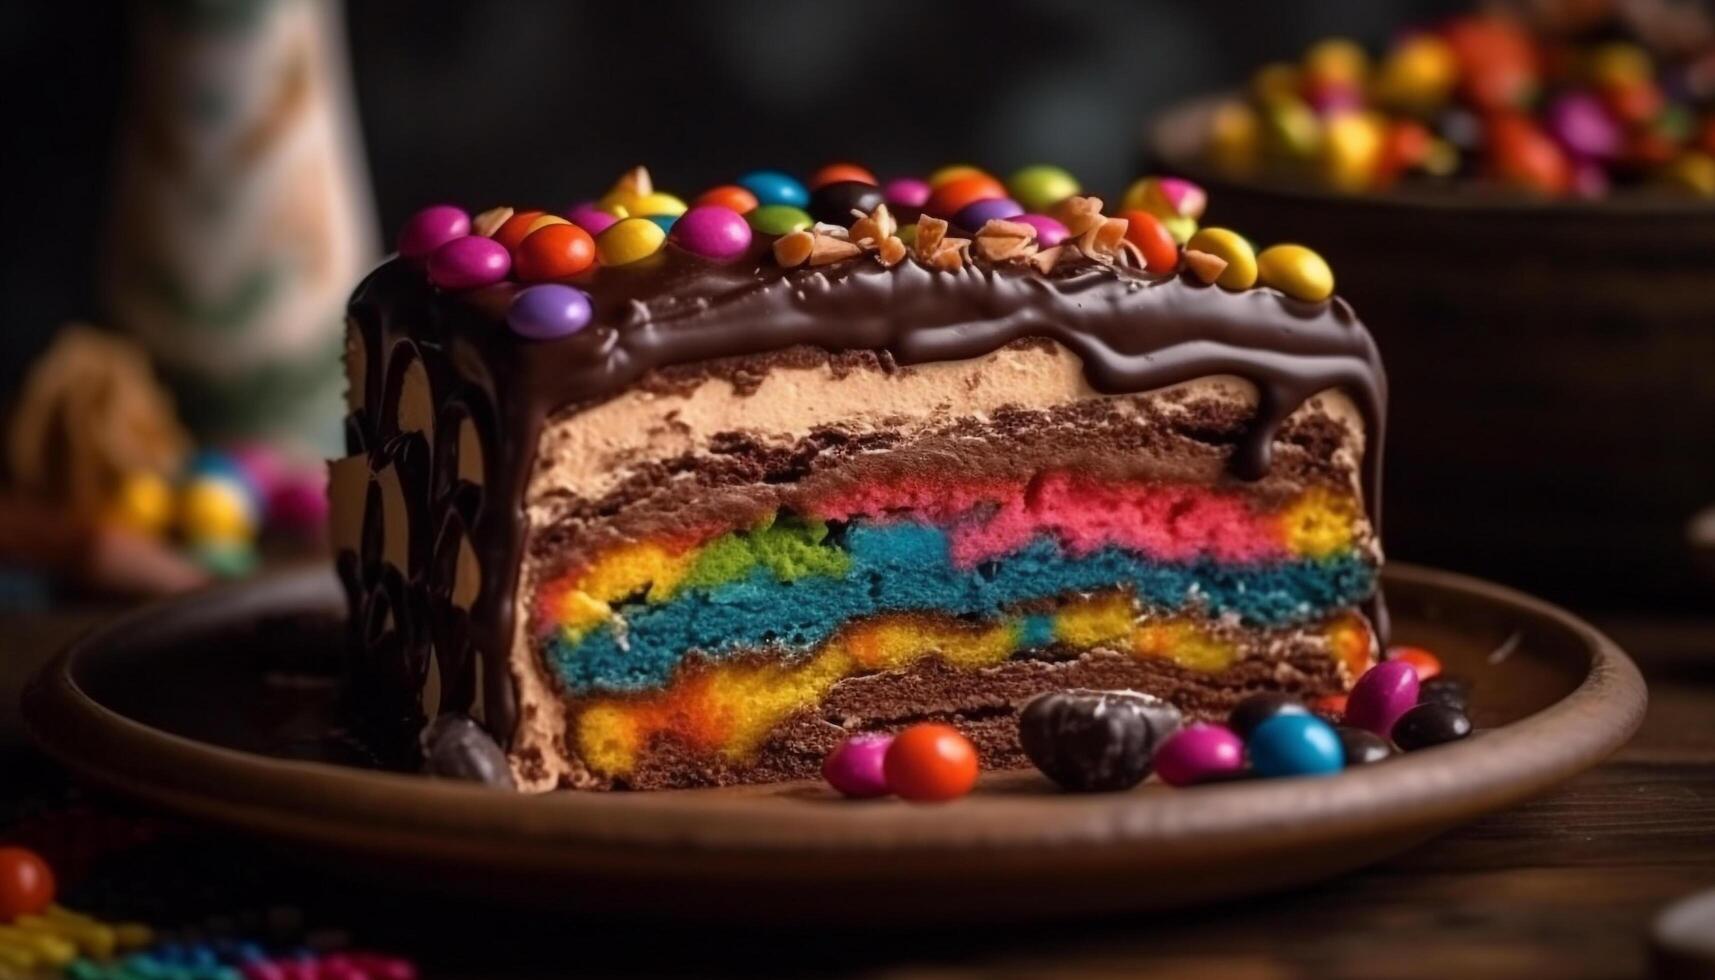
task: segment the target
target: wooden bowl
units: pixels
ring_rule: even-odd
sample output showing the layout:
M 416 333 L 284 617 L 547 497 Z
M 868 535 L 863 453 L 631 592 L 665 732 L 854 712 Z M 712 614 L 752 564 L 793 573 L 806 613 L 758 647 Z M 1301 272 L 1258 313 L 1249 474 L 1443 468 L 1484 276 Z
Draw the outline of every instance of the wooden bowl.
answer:
M 1399 641 L 1428 646 L 1476 686 L 1474 738 L 1321 779 L 1259 780 L 1177 791 L 1152 782 L 1128 793 L 1061 794 L 1035 772 L 990 773 L 971 797 L 943 806 L 841 800 L 819 783 L 647 793 L 563 793 L 534 797 L 366 768 L 333 721 L 343 606 L 332 577 L 309 571 L 147 609 L 78 641 L 35 679 L 23 700 L 26 724 L 44 749 L 87 778 L 158 807 L 261 837 L 343 875 L 552 907 L 762 922 L 1024 920 L 1173 907 L 1282 888 L 1336 875 L 1402 851 L 1459 822 L 1536 794 L 1594 764 L 1623 743 L 1643 719 L 1646 691 L 1633 663 L 1601 633 L 1558 608 L 1501 587 L 1426 569 L 1395 566 L 1386 575 Z
M 1481 572 L 1569 601 L 1615 606 L 1691 606 L 1707 601 L 1685 542 L 1686 521 L 1715 495 L 1715 204 L 1644 195 L 1603 201 L 1550 202 L 1441 190 L 1354 196 L 1236 182 L 1209 173 L 1199 153 L 1213 99 L 1171 111 L 1150 130 L 1154 164 L 1206 184 L 1211 196 L 1206 222 L 1232 226 L 1261 245 L 1298 240 L 1320 251 L 1333 266 L 1339 287 L 1378 339 L 1391 382 L 1385 538 L 1393 555 Z

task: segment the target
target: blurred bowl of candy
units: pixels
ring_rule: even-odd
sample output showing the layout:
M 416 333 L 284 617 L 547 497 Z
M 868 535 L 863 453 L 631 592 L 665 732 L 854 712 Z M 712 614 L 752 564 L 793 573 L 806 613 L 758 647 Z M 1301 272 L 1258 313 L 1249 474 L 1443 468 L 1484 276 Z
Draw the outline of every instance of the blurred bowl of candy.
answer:
M 1342 38 L 1317 42 L 1297 62 L 1264 66 L 1243 92 L 1201 99 L 1169 111 L 1149 130 L 1149 165 L 1208 184 L 1213 221 L 1252 230 L 1269 241 L 1302 241 L 1324 254 L 1340 277 L 1337 286 L 1379 339 L 1391 382 L 1387 533 L 1394 555 L 1498 576 L 1566 600 L 1606 606 L 1691 606 L 1705 599 L 1685 537 L 1686 521 L 1715 493 L 1715 27 L 1671 3 L 1682 22 L 1630 35 L 1611 24 L 1542 27 L 1496 13 L 1462 16 L 1402 34 L 1379 54 Z

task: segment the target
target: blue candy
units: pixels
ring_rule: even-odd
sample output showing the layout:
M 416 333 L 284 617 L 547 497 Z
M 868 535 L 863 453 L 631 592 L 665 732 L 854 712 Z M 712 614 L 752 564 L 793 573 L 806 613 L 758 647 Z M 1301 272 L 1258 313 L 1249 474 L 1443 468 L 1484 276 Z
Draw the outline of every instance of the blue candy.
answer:
M 1263 777 L 1331 775 L 1340 772 L 1344 766 L 1344 753 L 1341 741 L 1332 726 L 1315 716 L 1306 714 L 1282 714 L 1268 720 L 1255 729 L 1247 745 L 1254 771 Z
M 736 182 L 752 193 L 757 199 L 759 206 L 776 205 L 786 205 L 799 208 L 807 208 L 810 200 L 809 192 L 802 183 L 785 173 L 771 170 L 761 170 L 748 173 Z
M 678 215 L 658 214 L 645 216 L 649 220 L 655 223 L 664 231 L 670 231 L 678 219 Z

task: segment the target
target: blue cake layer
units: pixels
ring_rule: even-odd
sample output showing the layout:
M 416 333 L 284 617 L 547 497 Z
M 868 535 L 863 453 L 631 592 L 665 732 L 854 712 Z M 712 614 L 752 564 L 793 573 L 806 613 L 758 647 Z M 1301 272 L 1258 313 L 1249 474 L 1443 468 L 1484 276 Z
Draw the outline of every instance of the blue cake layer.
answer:
M 762 567 L 740 581 L 685 591 L 660 604 L 630 604 L 619 609 L 627 624 L 619 631 L 606 624 L 573 643 L 557 637 L 548 643 L 547 659 L 573 694 L 636 691 L 663 685 L 689 650 L 712 656 L 770 646 L 805 652 L 822 644 L 848 621 L 887 612 L 930 611 L 988 619 L 1027 601 L 1130 586 L 1144 606 L 1170 613 L 1193 607 L 1213 617 L 1235 614 L 1247 626 L 1280 626 L 1323 618 L 1330 610 L 1352 606 L 1371 594 L 1375 583 L 1375 566 L 1353 555 L 1255 565 L 1229 565 L 1206 560 L 1180 564 L 1162 563 L 1114 548 L 1076 557 L 1063 554 L 1055 541 L 1042 538 L 1002 559 L 963 569 L 953 565 L 946 532 L 929 525 L 902 523 L 850 526 L 844 540 L 851 564 L 845 577 L 803 577 L 786 584 Z

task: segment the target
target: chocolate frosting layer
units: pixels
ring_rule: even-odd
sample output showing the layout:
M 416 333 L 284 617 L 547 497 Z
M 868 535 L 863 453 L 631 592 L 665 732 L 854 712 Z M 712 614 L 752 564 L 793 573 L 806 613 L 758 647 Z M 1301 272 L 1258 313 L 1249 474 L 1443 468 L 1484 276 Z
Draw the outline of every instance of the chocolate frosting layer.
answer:
M 571 282 L 589 292 L 595 314 L 589 328 L 564 340 L 541 342 L 519 338 L 504 325 L 505 307 L 520 286 L 509 283 L 465 294 L 446 294 L 429 285 L 420 266 L 395 258 L 374 271 L 353 296 L 351 312 L 371 352 L 365 360 L 371 439 L 389 439 L 388 399 L 398 399 L 392 352 L 400 341 L 411 341 L 436 380 L 436 402 L 454 399 L 481 430 L 485 464 L 484 504 L 469 531 L 485 575 L 470 621 L 473 646 L 484 662 L 488 723 L 504 741 L 517 721 L 507 659 L 513 630 L 512 600 L 524 542 L 523 500 L 542 424 L 552 415 L 597 403 L 662 369 L 698 365 L 712 374 L 755 374 L 756 358 L 804 347 L 833 351 L 875 350 L 900 365 L 978 357 L 1025 338 L 1050 338 L 1078 354 L 1091 387 L 1110 394 L 1143 392 L 1219 373 L 1247 378 L 1260 392 L 1257 416 L 1233 452 L 1231 468 L 1242 479 L 1260 479 L 1269 469 L 1271 443 L 1284 420 L 1315 393 L 1332 388 L 1347 392 L 1366 419 L 1364 492 L 1373 527 L 1380 527 L 1380 462 L 1387 386 L 1375 343 L 1344 300 L 1306 304 L 1265 288 L 1232 293 L 1179 276 L 1160 276 L 1084 260 L 1064 261 L 1046 275 L 1025 266 L 970 263 L 958 271 L 933 271 L 909 259 L 888 269 L 866 255 L 822 268 L 781 269 L 762 243 L 729 264 L 702 259 L 670 244 L 636 265 L 597 269 Z M 1378 604 L 1373 620 L 1384 636 L 1386 625 Z

